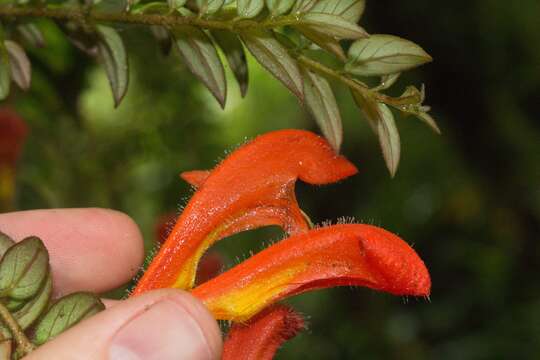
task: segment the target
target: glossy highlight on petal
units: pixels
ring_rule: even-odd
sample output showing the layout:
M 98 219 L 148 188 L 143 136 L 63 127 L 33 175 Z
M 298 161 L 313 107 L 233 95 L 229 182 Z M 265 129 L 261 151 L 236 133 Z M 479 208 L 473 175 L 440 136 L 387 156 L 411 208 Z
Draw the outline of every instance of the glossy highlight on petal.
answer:
M 345 224 L 319 228 L 282 240 L 226 272 L 194 289 L 191 293 L 202 300 L 214 315 L 216 319 L 244 322 L 266 307 L 286 297 L 316 289 L 338 286 L 363 286 L 397 295 L 429 296 L 431 284 L 429 274 L 423 262 L 412 248 L 404 241 L 397 236 L 383 229 L 374 226 L 361 224 Z
M 189 289 L 193 286 L 198 261 L 202 255 L 213 243 L 226 236 L 242 231 L 262 226 L 279 225 L 289 234 L 299 234 L 308 230 L 309 226 L 297 203 L 294 191 L 295 182 L 299 179 L 311 184 L 326 184 L 338 181 L 355 174 L 358 169 L 342 156 L 335 153 L 327 141 L 313 133 L 301 130 L 282 130 L 265 134 L 242 146 L 232 153 L 206 177 L 204 173 L 200 172 L 183 177 L 193 184 L 200 186 L 187 205 L 167 239 L 134 290 L 134 295 L 153 289 L 169 287 Z
M 273 359 L 276 352 L 283 343 L 297 335 L 305 327 L 303 318 L 291 308 L 283 305 L 278 305 L 267 309 L 252 318 L 248 323 L 242 324 L 234 324 L 229 332 L 224 344 L 222 360 L 269 360 Z

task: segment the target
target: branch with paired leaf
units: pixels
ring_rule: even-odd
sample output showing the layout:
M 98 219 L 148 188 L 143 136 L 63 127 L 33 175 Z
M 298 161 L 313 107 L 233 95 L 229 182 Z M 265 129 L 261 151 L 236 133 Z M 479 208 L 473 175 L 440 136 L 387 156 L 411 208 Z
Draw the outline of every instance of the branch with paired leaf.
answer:
M 0 232 L 0 360 L 19 359 L 33 351 L 36 347 L 45 343 L 78 323 L 82 320 L 104 309 L 104 305 L 96 295 L 85 292 L 74 293 L 52 301 L 53 283 L 49 263 L 49 254 L 42 241 L 34 236 L 28 237 L 17 243 L 4 233 Z
M 392 176 L 397 172 L 400 156 L 400 140 L 392 109 L 406 116 L 413 115 L 439 133 L 438 127 L 429 113 L 430 108 L 424 105 L 425 91 L 409 85 L 401 96 L 393 97 L 384 93 L 398 80 L 401 73 L 431 61 L 431 57 L 419 46 L 410 41 L 391 35 L 370 35 L 358 24 L 365 7 L 365 0 L 174 0 L 163 1 L 118 0 L 117 11 L 110 11 L 111 5 L 91 0 L 81 4 L 69 0 L 59 3 L 49 4 L 35 1 L 25 5 L 17 3 L 0 5 L 0 15 L 4 28 L 0 38 L 0 98 L 5 98 L 9 93 L 11 79 L 22 89 L 29 89 L 31 77 L 31 66 L 23 48 L 14 39 L 22 38 L 35 46 L 43 46 L 43 38 L 38 27 L 29 20 L 33 18 L 49 18 L 56 22 L 75 46 L 98 59 L 105 69 L 112 88 L 115 105 L 119 105 L 127 90 L 129 82 L 128 56 L 121 37 L 113 26 L 121 24 L 147 26 L 167 55 L 174 48 L 190 70 L 209 90 L 221 105 L 225 106 L 228 88 L 222 58 L 226 59 L 239 85 L 242 96 L 246 95 L 248 87 L 248 68 L 245 49 L 270 73 L 287 87 L 310 112 L 326 137 L 338 152 L 341 145 L 343 134 L 340 112 L 330 82 L 334 81 L 349 88 L 358 106 L 378 137 L 387 166 Z M 334 61 L 332 67 L 317 60 L 317 53 L 331 55 Z M 365 83 L 365 78 L 379 77 L 378 85 L 370 87 Z

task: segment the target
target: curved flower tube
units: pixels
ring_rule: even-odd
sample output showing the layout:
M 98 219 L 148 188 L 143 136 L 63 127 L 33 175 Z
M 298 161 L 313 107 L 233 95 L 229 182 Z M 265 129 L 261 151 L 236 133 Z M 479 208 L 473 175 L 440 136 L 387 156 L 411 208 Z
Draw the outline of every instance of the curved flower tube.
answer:
M 304 322 L 302 317 L 291 308 L 283 305 L 277 305 L 262 312 L 254 317 L 246 324 L 234 324 L 230 330 L 224 344 L 222 360 L 269 360 L 273 359 L 276 352 L 283 343 L 297 335 L 300 331 L 304 329 Z
M 286 297 L 310 290 L 343 285 L 363 286 L 397 295 L 427 296 L 430 292 L 431 281 L 427 270 L 423 262 L 409 245 L 397 236 L 383 229 L 371 225 L 355 224 L 344 224 L 315 229 L 283 240 L 264 250 L 226 272 L 194 289 L 191 293 L 204 302 L 216 319 L 244 322 L 266 307 Z
M 185 289 L 189 289 L 193 286 L 197 264 L 206 249 L 221 238 L 241 231 L 267 225 L 278 225 L 291 235 L 307 231 L 309 227 L 297 203 L 294 192 L 294 186 L 297 179 L 313 184 L 325 184 L 338 181 L 356 173 L 356 167 L 343 157 L 336 154 L 326 140 L 310 132 L 301 130 L 282 130 L 265 134 L 242 146 L 232 153 L 220 164 L 206 176 L 191 176 L 192 182 L 201 186 L 189 202 L 172 231 L 134 290 L 134 295 L 153 289 L 171 287 Z

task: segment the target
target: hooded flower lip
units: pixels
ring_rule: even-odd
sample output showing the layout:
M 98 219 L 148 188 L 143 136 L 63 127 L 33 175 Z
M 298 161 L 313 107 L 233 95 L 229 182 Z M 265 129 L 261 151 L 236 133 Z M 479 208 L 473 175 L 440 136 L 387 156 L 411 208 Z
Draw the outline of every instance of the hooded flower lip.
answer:
M 301 130 L 282 130 L 265 134 L 242 146 L 228 156 L 225 160 L 209 173 L 201 171 L 187 175 L 188 181 L 200 186 L 188 204 L 165 242 L 134 290 L 133 295 L 152 289 L 170 287 L 188 289 L 193 286 L 197 264 L 205 250 L 213 243 L 224 237 L 244 230 L 267 225 L 281 225 L 290 235 L 305 232 L 310 229 L 297 203 L 294 192 L 294 186 L 297 179 L 313 184 L 321 185 L 338 181 L 356 173 L 357 168 L 342 156 L 336 154 L 326 140 L 310 132 Z
M 315 229 L 283 240 L 264 250 L 226 272 L 194 289 L 191 293 L 204 302 L 217 319 L 244 322 L 266 307 L 286 297 L 312 290 L 343 285 L 363 286 L 397 295 L 427 296 L 430 292 L 431 281 L 427 270 L 423 262 L 409 245 L 397 236 L 383 229 L 371 225 L 355 224 L 344 224 Z
M 291 308 L 282 305 L 278 305 L 265 310 L 254 317 L 247 324 L 234 324 L 229 332 L 223 348 L 222 360 L 272 360 L 278 348 L 286 341 L 294 337 L 305 327 L 303 318 Z

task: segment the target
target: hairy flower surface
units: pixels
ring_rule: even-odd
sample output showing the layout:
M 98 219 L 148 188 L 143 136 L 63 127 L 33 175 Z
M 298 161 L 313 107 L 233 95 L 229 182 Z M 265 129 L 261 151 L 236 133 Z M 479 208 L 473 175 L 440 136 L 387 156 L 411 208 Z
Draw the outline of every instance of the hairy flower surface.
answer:
M 133 295 L 152 289 L 170 287 L 190 290 L 194 283 L 197 264 L 204 252 L 215 242 L 222 238 L 238 232 L 266 225 L 280 225 L 288 234 L 295 234 L 307 231 L 309 227 L 304 216 L 297 203 L 294 191 L 295 182 L 299 179 L 311 184 L 326 184 L 338 181 L 356 173 L 357 168 L 342 156 L 336 154 L 326 140 L 310 132 L 301 130 L 282 130 L 265 134 L 242 146 L 232 153 L 228 157 L 206 176 L 192 176 L 191 181 L 199 185 L 199 189 L 190 200 L 165 242 L 134 290 Z
M 283 305 L 278 305 L 270 308 L 253 317 L 249 322 L 244 324 L 238 323 L 233 325 L 228 334 L 224 344 L 222 360 L 272 360 L 276 352 L 283 343 L 297 335 L 305 327 L 303 318 L 291 308 Z
M 244 322 L 266 307 L 286 297 L 316 289 L 339 286 L 363 286 L 397 295 L 428 296 L 431 284 L 428 272 L 423 262 L 409 245 L 397 236 L 383 229 L 371 225 L 355 224 L 346 224 L 320 228 L 282 240 L 215 278 L 194 289 L 192 293 L 203 301 L 217 319 Z

